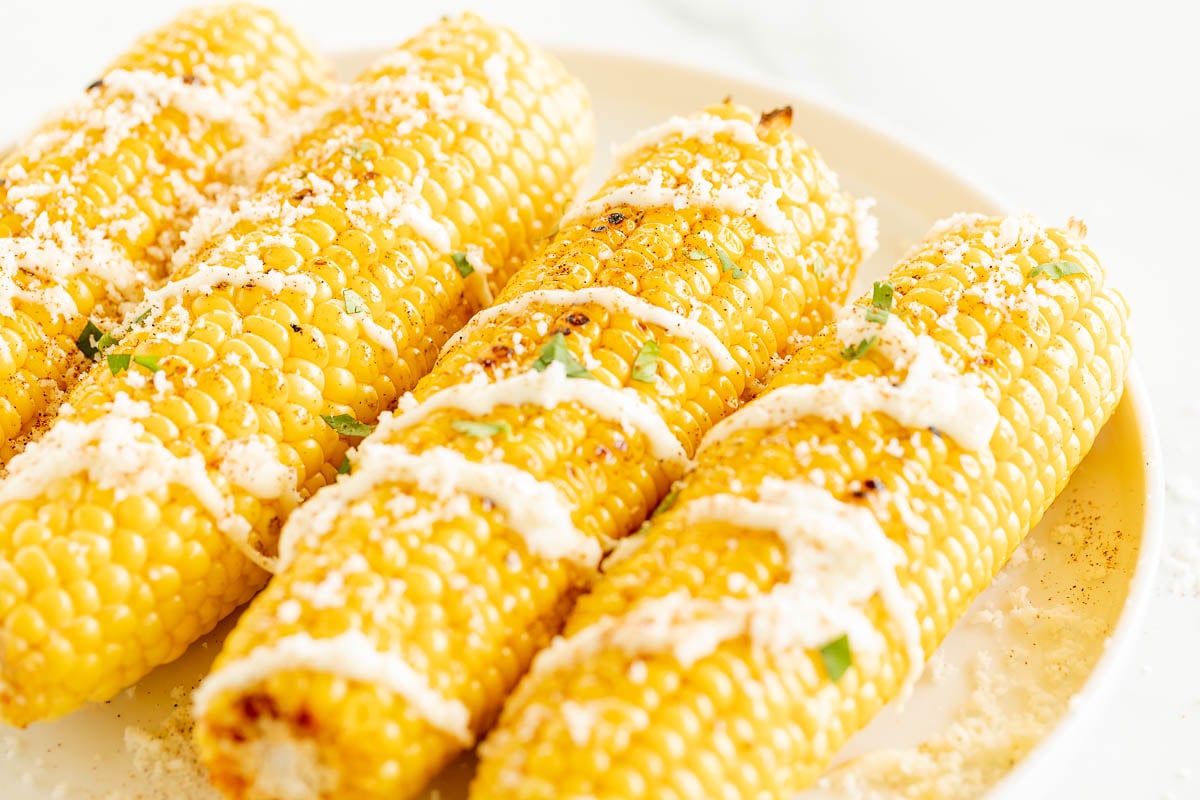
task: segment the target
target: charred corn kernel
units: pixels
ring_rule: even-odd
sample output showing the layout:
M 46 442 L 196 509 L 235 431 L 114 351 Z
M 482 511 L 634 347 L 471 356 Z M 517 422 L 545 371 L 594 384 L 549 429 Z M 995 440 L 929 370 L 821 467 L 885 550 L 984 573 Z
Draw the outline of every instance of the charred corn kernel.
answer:
M 814 782 L 843 743 L 906 685 L 1064 487 L 1120 399 L 1129 355 L 1125 301 L 1105 284 L 1104 273 L 1074 221 L 1066 230 L 1041 228 L 1027 219 L 960 216 L 943 223 L 877 287 L 798 353 L 762 396 L 713 431 L 671 505 L 608 561 L 604 576 L 576 606 L 563 636 L 538 656 L 482 750 L 471 798 L 627 797 L 631 785 L 657 797 L 788 797 Z
M 854 204 L 813 152 L 791 136 L 785 113 L 759 117 L 742 108 L 720 104 L 690 119 L 676 119 L 634 143 L 597 196 L 570 214 L 547 249 L 518 272 L 493 307 L 480 313 L 447 347 L 412 399 L 359 448 L 350 477 L 322 492 L 289 521 L 281 547 L 282 570 L 242 619 L 197 699 L 200 750 L 216 784 L 232 798 L 408 798 L 487 726 L 534 653 L 556 632 L 573 598 L 590 581 L 603 546 L 638 525 L 661 496 L 702 434 L 753 389 L 791 338 L 817 330 L 843 296 L 862 253 Z M 477 265 L 477 254 L 466 248 L 459 265 Z M 555 166 L 561 160 L 550 150 L 535 160 Z M 819 276 L 810 266 L 818 255 L 825 265 Z
M 585 91 L 555 61 L 474 16 L 466 16 L 434 25 L 361 76 L 283 163 L 265 175 L 255 194 L 228 213 L 198 257 L 146 301 L 151 314 L 107 354 L 127 357 L 124 369 L 103 362 L 71 393 L 69 404 L 46 435 L 13 462 L 0 490 L 0 519 L 23 520 L 50 539 L 77 542 L 90 558 L 88 575 L 105 601 L 97 613 L 75 608 L 70 619 L 95 618 L 111 662 L 68 687 L 44 678 L 48 665 L 69 673 L 90 655 L 72 646 L 58 604 L 50 620 L 34 601 L 40 591 L 61 587 L 63 578 L 43 556 L 44 544 L 17 546 L 0 533 L 0 563 L 13 563 L 25 583 L 0 589 L 0 606 L 16 610 L 0 619 L 0 714 L 17 725 L 66 712 L 87 700 L 102 700 L 170 658 L 261 587 L 279 527 L 296 502 L 335 476 L 348 442 L 320 417 L 350 414 L 369 423 L 429 369 L 439 348 L 477 306 L 481 286 L 465 280 L 454 267 L 452 253 L 465 249 L 495 267 L 488 279 L 496 289 L 536 246 L 582 181 L 590 151 L 592 122 Z M 490 196 L 466 192 L 478 176 L 462 157 L 483 147 L 497 163 L 511 163 L 536 150 L 551 170 L 508 172 Z M 293 247 L 301 224 L 320 218 L 331 232 L 305 259 L 282 257 L 279 248 Z M 109 531 L 86 528 L 56 514 L 82 505 L 110 512 L 116 523 Z M 435 164 L 445 181 L 446 213 L 428 213 L 421 202 Z M 341 289 L 354 285 L 372 306 L 352 314 L 352 326 L 328 304 L 345 304 Z M 526 106 L 530 127 L 516 129 L 498 115 L 509 103 Z M 374 170 L 380 156 L 406 160 L 404 179 L 389 178 Z M 534 198 L 538 213 L 525 223 L 506 213 L 518 197 Z M 409 327 L 383 328 L 383 313 L 406 316 Z
M 89 363 L 78 341 L 90 317 L 106 332 L 117 328 L 123 306 L 166 277 L 171 256 L 198 210 L 228 189 L 228 185 L 250 180 L 253 144 L 279 133 L 287 116 L 302 103 L 318 100 L 328 92 L 327 66 L 274 13 L 244 3 L 193 10 L 144 38 L 116 62 L 70 107 L 0 161 L 0 336 L 6 346 L 0 360 L 0 463 L 19 451 L 40 421 L 46 420 Z

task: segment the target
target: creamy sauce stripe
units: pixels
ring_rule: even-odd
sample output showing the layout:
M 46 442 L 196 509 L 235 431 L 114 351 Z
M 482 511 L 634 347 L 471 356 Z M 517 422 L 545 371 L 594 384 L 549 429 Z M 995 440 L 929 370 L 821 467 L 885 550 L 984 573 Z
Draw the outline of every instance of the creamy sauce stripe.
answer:
M 778 202 L 783 198 L 783 191 L 769 182 L 757 187 L 747 183 L 738 186 L 731 183 L 717 186 L 692 174 L 692 183 L 671 187 L 665 185 L 665 175 L 657 172 L 645 179 L 623 185 L 568 212 L 564 225 L 594 218 L 616 207 L 625 206 L 644 209 L 665 208 L 680 210 L 687 208 L 714 209 L 733 215 L 757 219 L 766 228 L 775 233 L 784 233 L 791 227 L 790 221 Z
M 908 370 L 904 380 L 895 385 L 889 377 L 829 378 L 818 384 L 779 386 L 713 427 L 702 442 L 701 449 L 712 446 L 740 430 L 776 427 L 810 416 L 826 419 L 848 419 L 855 425 L 868 413 L 884 413 L 902 425 L 918 430 L 932 427 L 953 438 L 963 449 L 978 451 L 987 448 L 999 422 L 999 411 L 979 385 L 947 363 L 934 339 L 926 334 L 915 334 L 892 313 L 884 326 L 866 321 L 862 309 L 853 305 L 840 313 L 835 333 L 842 344 L 850 347 L 871 336 L 877 336 L 877 350 L 892 360 L 897 370 Z
M 783 655 L 800 649 L 813 651 L 846 634 L 858 659 L 880 654 L 886 644 L 864 611 L 871 598 L 878 595 L 902 632 L 909 667 L 904 691 L 908 691 L 923 670 L 924 652 L 914 603 L 905 593 L 895 572 L 903 563 L 903 551 L 887 537 L 869 510 L 837 500 L 826 490 L 804 483 L 768 479 L 759 487 L 757 500 L 723 494 L 697 498 L 680 509 L 685 524 L 722 523 L 735 527 L 775 531 L 784 546 L 791 577 L 763 594 L 744 598 L 701 599 L 681 591 L 640 603 L 624 615 L 604 618 L 568 638 L 559 637 L 535 659 L 530 680 L 523 683 L 518 708 L 540 675 L 575 668 L 603 650 L 618 649 L 633 656 L 669 652 L 685 669 L 714 653 L 723 642 L 745 637 L 766 651 Z
M 415 455 L 395 445 L 369 440 L 360 448 L 354 472 L 313 500 L 314 507 L 305 520 L 295 516 L 286 526 L 280 541 L 280 562 L 285 566 L 290 563 L 298 542 L 321 536 L 332 528 L 338 512 L 382 484 L 404 479 L 414 480 L 420 489 L 439 496 L 466 493 L 486 497 L 506 513 L 509 526 L 521 536 L 530 552 L 546 559 L 567 559 L 592 569 L 599 563 L 601 549 L 598 543 L 580 531 L 572 521 L 570 507 L 553 485 L 538 480 L 524 470 L 500 461 L 474 462 L 448 448 L 436 448 Z
M 195 453 L 181 458 L 149 434 L 138 420 L 151 414 L 149 403 L 133 401 L 124 392 L 117 394 L 108 413 L 87 423 L 63 419 L 9 462 L 7 477 L 0 484 L 0 504 L 42 497 L 49 483 L 72 475 L 83 474 L 100 489 L 113 490 L 118 498 L 147 493 L 173 483 L 190 491 L 201 507 L 213 517 L 221 533 L 250 560 L 267 570 L 272 561 L 251 546 L 252 525 L 236 511 L 233 499 L 213 482 L 204 459 Z M 224 452 L 232 457 L 225 476 L 242 478 L 248 468 L 239 459 L 262 452 L 260 444 L 237 439 Z M 292 489 L 275 469 L 253 479 L 243 478 L 250 491 L 271 494 L 274 487 L 280 487 L 278 496 L 287 497 Z
M 535 405 L 548 408 L 571 402 L 577 403 L 606 419 L 641 432 L 649 440 L 652 455 L 680 472 L 689 460 L 686 451 L 657 410 L 635 390 L 611 388 L 596 380 L 568 378 L 564 366 L 553 362 L 543 372 L 531 371 L 493 382 L 473 381 L 446 388 L 428 397 L 416 407 L 380 423 L 379 430 L 384 438 L 421 422 L 435 411 L 449 408 L 461 410 L 477 417 L 485 416 L 500 406 Z
M 559 307 L 588 304 L 599 305 L 614 313 L 623 313 L 641 321 L 664 329 L 669 335 L 692 339 L 709 352 L 719 369 L 728 373 L 736 372 L 739 366 L 729 350 L 709 328 L 698 321 L 653 304 L 618 287 L 590 287 L 576 290 L 536 290 L 527 292 L 513 299 L 480 311 L 445 344 L 443 354 L 480 326 L 502 317 L 522 314 L 539 305 Z
M 453 737 L 468 748 L 475 740 L 470 728 L 470 711 L 461 702 L 443 697 L 399 655 L 379 651 L 365 635 L 354 630 L 337 636 L 317 639 L 305 633 L 292 635 L 261 647 L 211 673 L 196 690 L 193 696 L 195 715 L 201 717 L 221 693 L 232 691 L 243 691 L 285 670 L 311 670 L 381 687 L 403 697 L 417 713 L 434 727 Z

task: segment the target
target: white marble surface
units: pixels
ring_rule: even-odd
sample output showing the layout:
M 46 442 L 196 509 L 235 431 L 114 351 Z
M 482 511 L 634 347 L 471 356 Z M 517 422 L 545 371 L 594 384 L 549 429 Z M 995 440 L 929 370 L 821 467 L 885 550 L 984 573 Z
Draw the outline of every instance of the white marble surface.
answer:
M 1093 243 L 1134 305 L 1137 355 L 1159 418 L 1168 477 L 1168 551 L 1144 635 L 1118 694 L 1073 762 L 1065 763 L 1048 796 L 1117 799 L 1200 798 L 1200 414 L 1200 356 L 1191 324 L 1200 312 L 1200 248 L 1197 244 L 1200 129 L 1200 51 L 1193 42 L 1200 20 L 1194 2 L 1155 0 L 1127 3 L 1014 0 L 991 3 L 924 0 L 870 3 L 863 0 L 698 0 L 444 3 L 277 0 L 276 5 L 328 49 L 394 42 L 440 13 L 469 5 L 542 41 L 642 53 L 786 83 L 900 132 L 918 147 L 1017 207 L 1056 221 L 1075 214 L 1089 222 Z M 0 142 L 16 137 L 43 113 L 83 85 L 134 33 L 170 17 L 179 0 L 85 2 L 5 0 L 2 7 Z

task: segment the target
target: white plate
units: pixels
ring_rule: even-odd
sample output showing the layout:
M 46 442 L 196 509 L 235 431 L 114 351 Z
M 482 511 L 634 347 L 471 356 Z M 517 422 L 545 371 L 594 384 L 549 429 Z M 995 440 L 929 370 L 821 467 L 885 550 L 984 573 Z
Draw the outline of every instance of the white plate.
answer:
M 955 799 L 986 794 L 990 800 L 1036 797 L 1068 750 L 1085 740 L 1087 720 L 1094 718 L 1114 686 L 1144 611 L 1160 543 L 1161 474 L 1149 407 L 1136 374 L 1128 381 L 1126 398 L 1066 491 L 1014 560 L 950 636 L 905 708 L 890 708 L 850 742 L 830 789 L 805 792 L 802 797 L 903 796 L 929 790 Z M 650 60 L 573 50 L 559 54 L 590 87 L 599 121 L 599 147 L 593 182 L 607 170 L 609 147 L 643 127 L 729 96 L 762 110 L 792 104 L 797 130 L 819 149 L 853 192 L 878 198 L 881 250 L 861 272 L 862 285 L 877 277 L 938 218 L 963 210 L 997 213 L 1004 209 L 983 193 L 889 135 L 782 89 Z M 130 798 L 185 800 L 195 797 L 197 776 L 185 750 L 154 761 L 146 757 L 183 741 L 177 736 L 151 740 L 138 760 L 125 744 L 127 726 L 156 732 L 180 705 L 185 689 L 199 680 L 229 626 L 228 622 L 176 662 L 161 668 L 116 700 L 22 732 L 0 728 L 0 795 L 7 800 Z M 471 762 L 464 758 L 438 785 L 443 800 L 462 797 Z M 339 65 L 347 76 L 375 57 L 376 51 L 341 55 Z M 1024 611 L 1008 613 L 1014 596 L 1023 599 Z M 988 668 L 977 668 L 980 657 L 990 660 Z

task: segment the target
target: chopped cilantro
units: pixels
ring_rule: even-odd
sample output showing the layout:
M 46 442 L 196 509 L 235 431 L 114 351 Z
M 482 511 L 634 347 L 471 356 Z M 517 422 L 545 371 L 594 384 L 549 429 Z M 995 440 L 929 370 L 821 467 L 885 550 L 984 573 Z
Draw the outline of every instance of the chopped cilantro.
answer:
M 121 339 L 122 334 L 108 333 L 104 333 L 96 342 L 97 351 L 102 351 L 118 343 Z
M 341 148 L 341 153 L 348 156 L 356 163 L 363 164 L 365 154 L 372 152 L 378 152 L 380 148 L 376 143 L 368 140 L 364 140 L 352 145 L 347 145 Z
M 866 313 L 866 320 L 878 324 L 886 324 L 891 311 L 894 295 L 894 288 L 887 282 L 874 282 L 871 304 Z
M 344 455 L 342 460 L 337 469 L 337 474 L 347 474 L 350 472 L 351 466 L 348 455 Z
M 346 312 L 353 315 L 370 311 L 364 298 L 359 294 L 353 290 L 348 288 L 343 290 L 343 298 Z
M 456 420 L 451 423 L 451 427 L 459 432 L 475 438 L 488 438 L 498 434 L 510 432 L 511 428 L 507 422 L 493 422 L 470 420 Z
M 110 354 L 105 358 L 111 373 L 116 375 L 130 368 L 131 364 L 136 364 L 151 372 L 157 372 L 162 370 L 158 363 L 160 357 L 155 355 L 136 355 L 126 353 L 122 354 Z
M 101 349 L 100 342 L 107 335 L 102 331 L 89 319 L 76 342 L 79 349 L 89 360 L 96 361 Z
M 877 344 L 878 339 L 877 335 L 860 340 L 856 345 L 852 345 L 845 348 L 840 352 L 842 358 L 848 361 L 853 361 L 859 359 L 869 351 Z
M 476 272 L 474 268 L 469 262 L 465 253 L 461 252 L 453 252 L 451 256 L 456 268 L 461 276 L 465 278 Z
M 721 264 L 722 272 L 731 272 L 734 279 L 740 279 L 745 277 L 745 272 L 735 264 L 729 255 L 722 249 L 718 247 L 716 250 Z
M 675 505 L 679 492 L 678 486 L 673 486 L 668 493 L 653 512 L 650 516 L 655 517 L 667 511 Z
M 1031 279 L 1043 275 L 1052 279 L 1058 280 L 1070 275 L 1081 274 L 1085 274 L 1084 270 L 1079 264 L 1069 261 L 1057 261 L 1038 265 L 1029 272 L 1028 277 Z
M 656 376 L 660 350 L 659 343 L 651 339 L 646 341 L 638 353 L 633 366 L 632 379 L 641 382 L 652 383 Z
M 329 415 L 322 414 L 321 419 L 331 428 L 339 434 L 347 436 L 360 438 L 369 435 L 376 426 L 361 422 L 349 414 Z
M 107 364 L 112 374 L 116 375 L 129 368 L 132 361 L 132 354 L 109 354 L 106 358 Z
M 847 635 L 843 635 L 820 648 L 820 654 L 827 673 L 832 681 L 837 682 L 852 664 L 852 655 Z
M 707 260 L 709 256 L 704 251 L 697 249 L 691 249 L 687 254 L 689 259 L 694 261 Z
M 817 277 L 823 279 L 826 274 L 826 266 L 823 259 L 819 253 L 814 253 L 812 261 L 813 270 Z
M 533 366 L 538 372 L 546 370 L 552 363 L 559 363 L 563 365 L 569 378 L 593 378 L 590 373 L 576 358 L 567 347 L 564 335 L 560 333 L 556 333 L 547 344 L 543 346 Z
M 141 366 L 151 372 L 158 372 L 162 369 L 159 365 L 159 356 L 153 355 L 135 355 L 132 360 L 136 364 Z
M 96 361 L 103 351 L 119 342 L 122 336 L 130 332 L 134 326 L 141 324 L 149 317 L 153 309 L 147 309 L 132 321 L 122 333 L 110 333 L 102 331 L 89 319 L 76 342 L 77 346 L 89 360 Z

